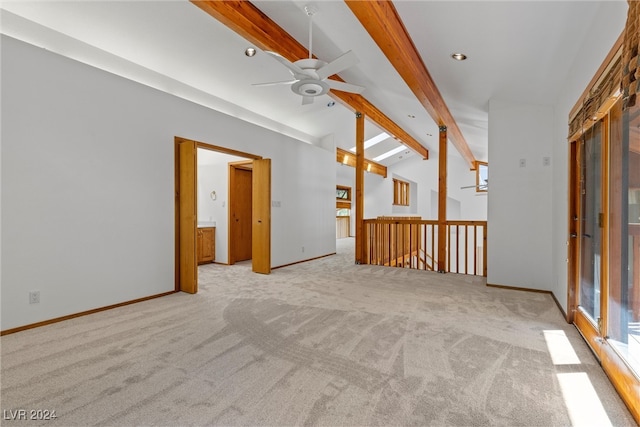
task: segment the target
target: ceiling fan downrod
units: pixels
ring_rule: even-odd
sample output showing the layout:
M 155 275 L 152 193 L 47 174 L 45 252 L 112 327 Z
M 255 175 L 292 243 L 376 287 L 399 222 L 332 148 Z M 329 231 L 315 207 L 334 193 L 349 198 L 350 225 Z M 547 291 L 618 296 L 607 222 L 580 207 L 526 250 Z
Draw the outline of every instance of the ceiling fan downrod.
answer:
M 309 17 L 309 49 L 308 47 L 309 55 L 309 59 L 312 59 L 312 24 L 313 16 L 317 13 L 317 9 L 315 6 L 311 5 L 305 5 L 304 9 L 306 13 Z

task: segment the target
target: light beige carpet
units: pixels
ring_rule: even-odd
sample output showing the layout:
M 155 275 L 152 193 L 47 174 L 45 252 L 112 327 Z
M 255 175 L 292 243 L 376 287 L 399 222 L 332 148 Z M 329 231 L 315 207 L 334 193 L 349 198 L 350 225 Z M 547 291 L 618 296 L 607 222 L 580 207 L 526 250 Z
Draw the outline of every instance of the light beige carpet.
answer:
M 590 417 L 592 412 L 616 426 L 636 425 L 575 328 L 566 323 L 549 295 L 487 288 L 481 278 L 380 267 L 353 265 L 353 239 L 338 240 L 338 255 L 279 269 L 268 276 L 251 273 L 247 265 L 228 266 L 208 265 L 200 267 L 200 292 L 196 295 L 178 294 L 2 337 L 2 425 L 117 426 L 164 425 L 227 425 L 276 426 L 299 425 L 397 426 L 412 425 L 481 426 L 568 426 L 584 423 L 602 425 L 602 418 Z M 586 376 L 598 400 L 576 410 L 563 392 L 558 376 L 567 373 Z M 569 364 L 553 364 L 544 334 L 566 335 L 578 358 Z M 18 410 L 55 410 L 57 418 L 51 421 L 7 420 Z

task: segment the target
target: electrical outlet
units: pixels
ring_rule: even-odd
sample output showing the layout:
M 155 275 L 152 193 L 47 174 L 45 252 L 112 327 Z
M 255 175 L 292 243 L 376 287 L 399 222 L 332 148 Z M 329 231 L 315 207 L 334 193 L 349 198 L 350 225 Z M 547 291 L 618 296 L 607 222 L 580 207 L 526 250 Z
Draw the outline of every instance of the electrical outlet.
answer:
M 550 166 L 551 162 L 551 158 L 549 157 L 543 157 L 543 166 Z
M 29 294 L 29 303 L 32 304 L 36 304 L 40 303 L 40 291 L 30 291 Z
M 305 249 L 304 245 L 303 247 L 302 245 L 302 251 L 304 254 Z
M 522 168 L 526 167 L 526 159 L 520 159 L 519 162 L 519 167 Z

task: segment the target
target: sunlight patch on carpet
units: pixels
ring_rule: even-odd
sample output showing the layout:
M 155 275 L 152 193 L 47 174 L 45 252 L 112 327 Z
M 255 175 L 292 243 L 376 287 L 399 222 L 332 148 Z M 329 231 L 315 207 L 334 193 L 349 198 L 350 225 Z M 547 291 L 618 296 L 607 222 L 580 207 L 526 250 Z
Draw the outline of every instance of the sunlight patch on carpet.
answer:
M 587 374 L 583 372 L 575 372 L 573 373 L 559 373 L 557 376 L 569 415 L 573 427 L 592 426 L 602 427 L 613 426 Z
M 565 333 L 563 330 L 544 330 L 543 333 L 551 358 L 554 365 L 572 365 L 581 363 L 575 351 Z

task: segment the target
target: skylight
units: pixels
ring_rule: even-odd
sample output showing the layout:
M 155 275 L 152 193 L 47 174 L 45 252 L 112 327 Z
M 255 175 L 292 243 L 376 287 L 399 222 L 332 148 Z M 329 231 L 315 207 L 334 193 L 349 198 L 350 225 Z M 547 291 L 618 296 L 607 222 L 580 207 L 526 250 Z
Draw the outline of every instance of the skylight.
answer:
M 403 145 L 400 146 L 372 159 L 377 162 L 392 156 L 406 149 L 407 148 Z
M 385 132 L 382 132 L 376 136 L 369 139 L 364 142 L 364 148 L 365 150 L 381 142 L 390 137 L 390 135 Z M 349 151 L 356 153 L 356 147 L 352 147 Z

